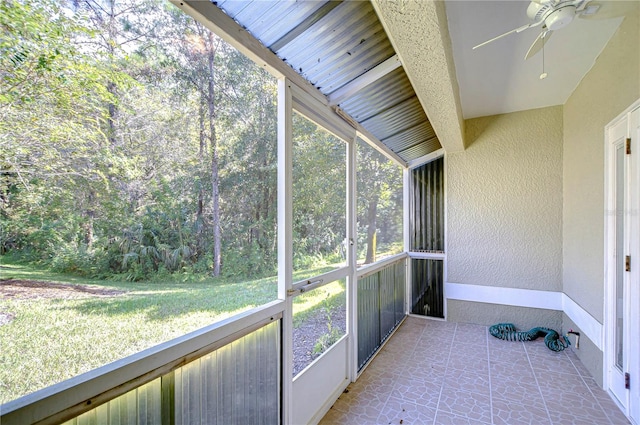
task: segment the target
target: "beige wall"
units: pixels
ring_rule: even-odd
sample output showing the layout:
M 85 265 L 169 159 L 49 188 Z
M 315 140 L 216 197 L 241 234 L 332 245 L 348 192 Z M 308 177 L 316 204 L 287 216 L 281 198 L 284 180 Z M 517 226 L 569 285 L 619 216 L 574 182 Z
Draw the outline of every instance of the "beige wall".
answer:
M 588 73 L 564 105 L 563 188 L 564 205 L 563 218 L 563 291 L 597 320 L 603 324 L 604 267 L 604 127 L 613 119 L 640 97 L 640 24 L 637 15 L 627 17 Z
M 490 286 L 556 291 L 561 291 L 562 238 L 562 107 L 550 107 L 540 109 L 468 120 L 466 124 L 468 147 L 464 152 L 448 154 L 446 159 L 447 199 L 447 244 L 448 282 Z
M 590 71 L 584 78 L 563 107 L 564 134 L 563 155 L 563 292 L 572 299 L 602 324 L 604 312 L 604 144 L 604 127 L 640 97 L 640 2 L 636 2 L 636 13 L 627 16 Z M 582 338 L 580 350 L 574 350 L 601 386 L 603 382 L 603 353 L 588 339 Z M 576 329 L 575 324 L 565 315 L 563 319 L 563 330 Z
M 591 374 L 600 387 L 604 386 L 603 366 L 604 362 L 603 353 L 582 331 L 566 314 L 562 313 L 562 330 L 565 334 L 570 330 L 581 332 L 579 346 L 577 349 L 575 346 L 576 337 L 572 335 L 570 337 L 573 352 L 577 354 L 583 364 Z
M 603 324 L 604 272 L 604 126 L 640 97 L 640 2 L 636 2 L 636 15 L 628 16 L 590 70 L 563 107 L 554 107 L 475 119 L 466 121 L 469 146 L 466 151 L 447 155 L 448 222 L 447 227 L 448 282 L 564 292 L 599 322 Z M 523 328 L 545 318 L 557 323 L 559 316 L 550 311 L 499 306 L 450 300 L 448 304 L 448 319 L 465 321 L 519 321 L 506 316 L 521 316 Z M 602 384 L 602 353 L 593 342 L 584 337 L 577 353 L 598 382 Z M 580 329 L 565 315 L 561 315 L 563 331 Z
M 454 300 L 447 300 L 447 320 L 454 322 L 471 323 L 489 326 L 499 323 L 507 322 L 512 323 L 516 326 L 518 330 L 525 331 L 529 330 L 535 327 L 546 327 L 557 330 L 561 329 L 563 322 L 563 313 L 559 311 L 553 310 L 542 309 L 483 303 Z
M 553 107 L 474 119 L 466 122 L 468 148 L 464 152 L 447 154 L 447 282 L 553 291 L 562 291 L 598 321 L 603 324 L 604 267 L 604 126 L 640 97 L 640 2 L 635 2 L 636 12 L 628 16 L 564 106 Z M 552 311 L 448 300 L 448 320 L 482 322 L 519 321 L 508 316 L 521 316 L 524 327 L 548 319 L 565 332 L 570 328 L 580 330 L 567 315 Z M 594 343 L 583 337 L 576 352 L 601 386 L 603 369 L 602 353 Z

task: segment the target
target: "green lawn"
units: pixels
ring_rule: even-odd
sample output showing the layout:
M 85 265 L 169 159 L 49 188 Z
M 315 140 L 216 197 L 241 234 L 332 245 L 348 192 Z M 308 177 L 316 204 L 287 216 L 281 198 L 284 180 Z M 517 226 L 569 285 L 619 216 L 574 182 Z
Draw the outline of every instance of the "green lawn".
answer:
M 0 327 L 0 403 L 4 403 L 33 391 L 53 384 L 218 321 L 243 311 L 277 299 L 277 285 L 275 277 L 252 280 L 209 279 L 198 282 L 135 283 L 123 281 L 96 281 L 39 270 L 27 266 L 2 262 L 0 270 L 0 279 L 25 279 L 87 285 L 126 292 L 122 295 L 111 297 L 94 297 L 78 299 L 27 299 L 0 297 L 0 313 L 9 313 L 15 317 L 12 321 Z M 324 302 L 329 293 L 333 295 L 343 287 L 327 285 L 328 293 L 321 296 L 302 296 L 295 298 L 300 316 Z M 326 271 L 325 267 L 312 272 L 317 274 Z M 310 270 L 300 272 L 308 275 Z

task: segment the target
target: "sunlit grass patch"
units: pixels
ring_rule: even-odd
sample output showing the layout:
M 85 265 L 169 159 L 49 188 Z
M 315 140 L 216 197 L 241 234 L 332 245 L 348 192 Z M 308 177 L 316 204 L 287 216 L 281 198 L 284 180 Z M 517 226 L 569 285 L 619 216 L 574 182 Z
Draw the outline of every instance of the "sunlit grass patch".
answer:
M 200 282 L 181 283 L 177 282 L 134 283 L 125 281 L 104 281 L 88 280 L 11 264 L 2 264 L 1 279 L 28 280 L 97 286 L 125 292 L 121 295 L 106 297 L 88 297 L 68 299 L 46 298 L 0 298 L 0 312 L 10 313 L 13 319 L 0 327 L 0 338 L 2 345 L 0 352 L 0 404 L 36 390 L 53 384 L 232 316 L 241 312 L 264 304 L 277 298 L 277 279 L 272 277 L 245 281 L 238 279 L 210 279 Z
M 140 282 L 91 280 L 37 269 L 29 266 L 3 263 L 0 272 L 0 279 L 27 280 L 93 286 L 118 291 L 121 295 L 66 299 L 46 298 L 0 298 L 0 312 L 12 314 L 13 319 L 0 327 L 0 338 L 2 345 L 0 352 L 0 404 L 93 369 L 276 299 L 277 295 L 277 277 L 248 280 L 237 278 L 211 278 L 194 282 Z M 294 326 L 298 326 L 307 318 L 323 310 L 328 311 L 338 307 L 345 308 L 345 285 L 343 281 L 336 281 L 294 298 Z M 302 274 L 320 274 L 332 269 L 331 265 L 298 272 Z
M 306 319 L 310 314 L 314 314 L 319 308 L 324 308 L 327 310 L 331 310 L 337 307 L 344 307 L 345 303 L 345 283 L 342 281 L 335 281 L 300 295 L 295 298 L 293 302 L 293 326 L 296 327 Z

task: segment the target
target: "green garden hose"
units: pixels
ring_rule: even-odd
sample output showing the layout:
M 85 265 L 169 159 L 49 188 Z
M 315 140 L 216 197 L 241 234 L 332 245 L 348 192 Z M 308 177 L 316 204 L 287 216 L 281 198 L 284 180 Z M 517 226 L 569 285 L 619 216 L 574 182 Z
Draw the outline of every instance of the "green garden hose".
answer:
M 491 335 L 497 338 L 509 341 L 531 341 L 544 336 L 544 340 L 545 344 L 549 349 L 557 352 L 562 351 L 570 345 L 569 339 L 565 336 L 560 336 L 555 330 L 543 327 L 535 327 L 528 331 L 516 331 L 515 325 L 508 323 L 500 323 L 490 327 L 489 331 Z

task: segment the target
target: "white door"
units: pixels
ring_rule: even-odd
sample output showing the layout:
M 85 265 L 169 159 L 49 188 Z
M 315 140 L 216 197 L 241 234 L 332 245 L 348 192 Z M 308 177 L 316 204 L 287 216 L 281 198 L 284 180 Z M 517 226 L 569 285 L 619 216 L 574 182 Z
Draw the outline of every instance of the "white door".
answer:
M 608 388 L 623 408 L 624 413 L 634 422 L 640 424 L 640 286 L 640 173 L 638 159 L 640 152 L 640 106 L 636 104 L 634 109 L 620 116 L 609 125 L 606 130 L 607 152 L 607 283 L 606 363 Z

